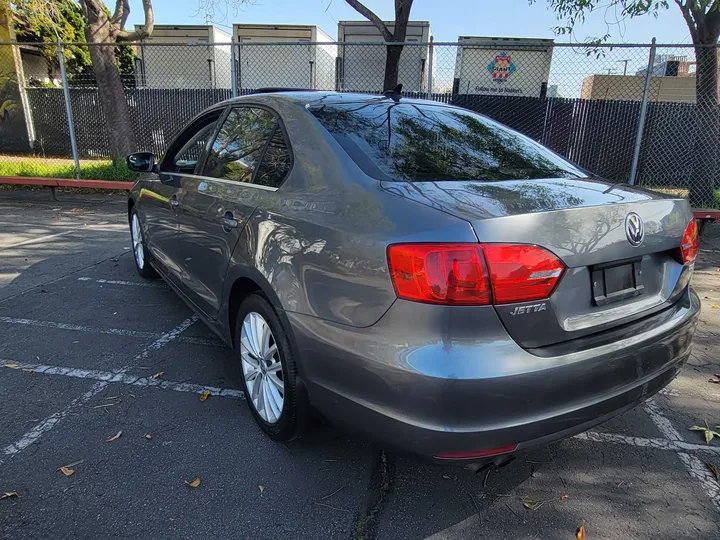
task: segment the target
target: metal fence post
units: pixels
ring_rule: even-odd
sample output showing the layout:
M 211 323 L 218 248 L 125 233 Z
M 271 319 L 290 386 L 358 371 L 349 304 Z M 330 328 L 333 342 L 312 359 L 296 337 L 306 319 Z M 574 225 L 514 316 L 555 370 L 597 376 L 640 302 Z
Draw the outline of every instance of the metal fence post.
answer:
M 428 71 L 427 75 L 428 79 L 427 86 L 427 99 L 432 99 L 433 74 L 434 56 L 434 38 L 431 36 L 430 38 L 428 60 Z
M 76 178 L 80 179 L 80 166 L 76 139 L 75 134 L 69 88 L 64 57 L 63 46 L 62 42 L 58 40 L 58 56 L 66 108 L 67 121 L 71 144 L 71 148 L 75 166 L 75 174 Z
M 237 64 L 236 43 L 233 39 L 231 42 L 231 94 L 233 98 L 237 96 L 238 85 L 237 84 Z
M 642 143 L 646 117 L 653 70 L 655 62 L 656 48 L 656 39 L 653 37 L 649 55 L 648 68 L 646 74 L 644 87 L 641 104 L 640 115 L 638 123 L 630 177 L 628 183 L 635 186 L 637 179 L 637 172 L 639 160 L 639 156 Z

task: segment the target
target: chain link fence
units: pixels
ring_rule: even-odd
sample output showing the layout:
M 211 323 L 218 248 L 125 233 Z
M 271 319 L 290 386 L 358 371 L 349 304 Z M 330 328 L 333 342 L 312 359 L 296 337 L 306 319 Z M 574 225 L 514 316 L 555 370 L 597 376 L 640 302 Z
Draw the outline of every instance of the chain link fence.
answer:
M 720 115 L 718 87 L 707 89 L 696 98 L 697 65 L 693 46 L 613 45 L 590 46 L 554 43 L 550 40 L 480 40 L 462 37 L 457 43 L 404 43 L 397 73 L 405 95 L 454 104 L 489 116 L 533 138 L 594 173 L 617 182 L 628 182 L 685 196 L 694 192 L 693 202 L 720 207 Z M 380 93 L 383 88 L 387 45 L 368 43 L 176 43 L 166 38 L 121 45 L 53 44 L 0 44 L 0 124 L 0 175 L 76 175 L 75 156 L 83 177 L 103 175 L 112 152 L 109 134 L 119 126 L 108 125 L 92 64 L 109 58 L 119 66 L 117 107 L 126 108 L 134 147 L 161 154 L 186 123 L 204 108 L 225 99 L 269 87 Z M 720 57 L 717 46 L 699 52 Z

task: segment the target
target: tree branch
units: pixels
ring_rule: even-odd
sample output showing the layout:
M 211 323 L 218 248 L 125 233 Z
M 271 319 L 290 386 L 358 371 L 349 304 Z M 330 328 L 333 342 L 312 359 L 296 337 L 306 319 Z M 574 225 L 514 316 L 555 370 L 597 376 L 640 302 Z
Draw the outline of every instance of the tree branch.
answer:
M 389 30 L 383 21 L 372 11 L 357 0 L 345 0 L 347 4 L 357 11 L 360 14 L 371 22 L 381 33 L 385 41 L 388 42 L 394 41 L 394 35 Z
M 142 0 L 143 8 L 145 17 L 145 21 L 142 27 L 132 32 L 122 29 L 129 13 L 129 5 L 126 15 L 122 21 L 122 25 L 116 35 L 118 40 L 129 41 L 135 41 L 149 37 L 154 28 L 154 15 L 151 0 Z M 118 0 L 118 2 L 123 1 L 127 3 L 129 0 Z
M 690 10 L 690 5 L 689 5 L 692 0 L 675 0 L 675 2 L 679 7 L 687 25 L 690 31 L 691 36 L 693 43 L 697 43 L 698 33 L 696 24 L 694 19 Z

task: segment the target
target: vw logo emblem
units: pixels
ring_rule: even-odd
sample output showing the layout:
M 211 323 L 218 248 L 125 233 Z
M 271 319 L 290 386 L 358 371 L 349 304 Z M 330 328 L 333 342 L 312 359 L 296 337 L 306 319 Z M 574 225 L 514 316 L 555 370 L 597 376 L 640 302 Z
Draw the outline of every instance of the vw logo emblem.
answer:
M 644 227 L 642 219 L 638 214 L 632 212 L 627 215 L 625 222 L 625 230 L 627 238 L 631 245 L 638 246 L 643 242 L 644 236 Z

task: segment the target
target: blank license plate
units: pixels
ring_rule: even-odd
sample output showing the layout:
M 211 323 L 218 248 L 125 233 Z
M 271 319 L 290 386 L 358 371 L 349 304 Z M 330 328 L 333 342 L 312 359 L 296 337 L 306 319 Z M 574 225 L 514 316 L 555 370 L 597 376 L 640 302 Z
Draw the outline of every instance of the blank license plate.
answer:
M 642 294 L 643 287 L 642 282 L 641 259 L 623 262 L 599 265 L 592 268 L 592 278 L 593 298 L 596 305 L 603 305 Z

